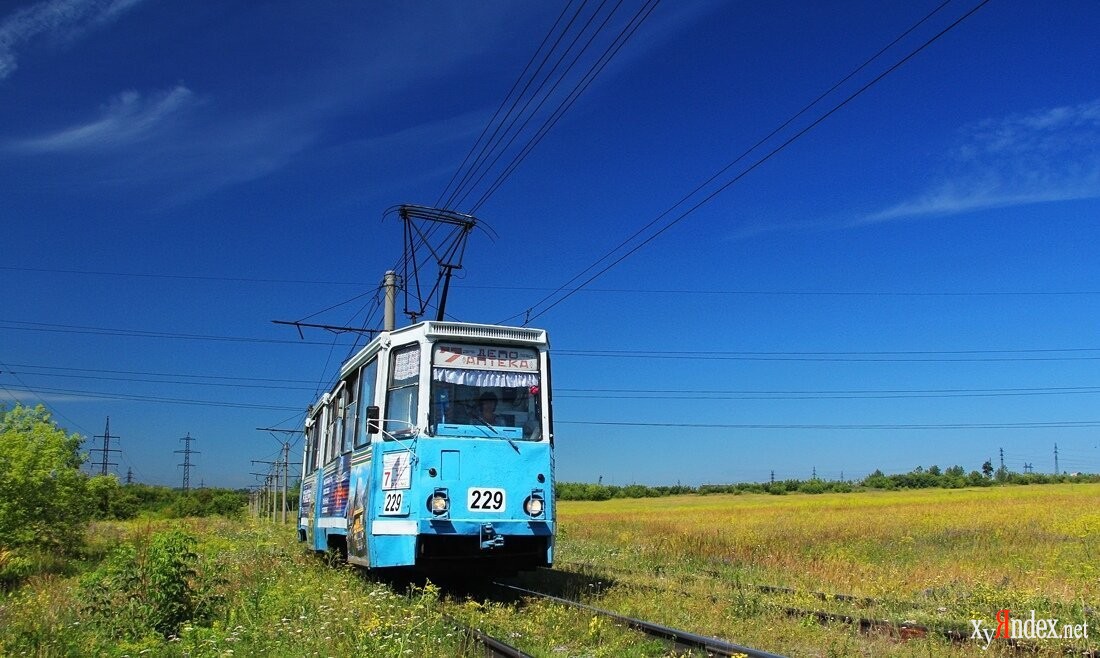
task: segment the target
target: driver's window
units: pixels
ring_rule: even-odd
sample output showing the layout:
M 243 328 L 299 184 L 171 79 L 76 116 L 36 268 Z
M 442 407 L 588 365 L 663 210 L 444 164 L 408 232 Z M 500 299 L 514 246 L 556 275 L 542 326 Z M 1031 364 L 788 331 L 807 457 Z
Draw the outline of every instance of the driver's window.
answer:
M 396 434 L 409 433 L 414 429 L 417 417 L 419 388 L 420 360 L 420 344 L 413 344 L 394 351 L 391 356 L 391 364 L 383 429 L 386 434 Z

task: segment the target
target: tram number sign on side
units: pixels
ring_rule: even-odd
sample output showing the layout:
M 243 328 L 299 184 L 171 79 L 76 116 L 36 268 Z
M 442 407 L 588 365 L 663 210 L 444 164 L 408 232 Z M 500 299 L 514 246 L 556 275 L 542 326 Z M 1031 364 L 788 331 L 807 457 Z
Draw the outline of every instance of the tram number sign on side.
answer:
M 385 493 L 382 515 L 398 515 L 402 514 L 403 491 L 389 491 Z
M 468 489 L 467 502 L 467 507 L 469 511 L 491 512 L 501 512 L 505 510 L 506 502 L 505 489 L 494 488 L 474 487 Z

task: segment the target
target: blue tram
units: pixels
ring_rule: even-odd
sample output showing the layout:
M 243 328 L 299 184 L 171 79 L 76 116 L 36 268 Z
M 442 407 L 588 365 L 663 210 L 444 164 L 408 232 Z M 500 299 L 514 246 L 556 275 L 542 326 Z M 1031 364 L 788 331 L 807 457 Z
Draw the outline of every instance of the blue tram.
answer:
M 306 437 L 298 521 L 299 539 L 318 551 L 335 550 L 345 554 L 349 562 L 371 568 L 410 567 L 429 572 L 496 573 L 547 566 L 552 563 L 555 526 L 553 441 L 547 332 L 537 329 L 451 322 L 427 321 L 380 334 L 342 366 L 338 383 L 311 408 L 305 423 Z

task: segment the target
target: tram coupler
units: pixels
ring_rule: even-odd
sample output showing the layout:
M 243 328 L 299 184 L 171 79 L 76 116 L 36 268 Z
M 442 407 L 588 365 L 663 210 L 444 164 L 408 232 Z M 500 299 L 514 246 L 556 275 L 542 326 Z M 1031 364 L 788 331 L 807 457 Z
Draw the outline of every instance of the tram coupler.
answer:
M 498 534 L 491 523 L 484 523 L 480 529 L 480 548 L 483 550 L 490 550 L 504 546 L 504 537 Z

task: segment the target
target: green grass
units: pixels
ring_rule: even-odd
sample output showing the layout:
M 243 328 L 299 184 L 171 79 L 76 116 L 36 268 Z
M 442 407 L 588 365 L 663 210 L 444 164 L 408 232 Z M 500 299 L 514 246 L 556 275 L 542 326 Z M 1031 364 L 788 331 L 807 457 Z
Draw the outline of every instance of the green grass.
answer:
M 1077 484 L 956 490 L 929 490 L 813 495 L 717 495 L 559 503 L 558 563 L 562 570 L 580 571 L 580 576 L 542 571 L 522 576 L 517 583 L 581 600 L 628 615 L 770 651 L 799 656 L 1014 656 L 1002 641 L 984 652 L 976 641 L 955 645 L 936 634 L 904 640 L 888 633 L 863 634 L 851 626 L 789 613 L 794 608 L 968 630 L 971 617 L 992 623 L 999 608 L 1090 624 L 1090 643 L 1039 641 L 1034 656 L 1061 655 L 1065 647 L 1097 648 L 1099 595 L 1100 485 Z M 480 650 L 443 620 L 446 613 L 537 656 L 669 656 L 667 646 L 585 612 L 531 599 L 493 603 L 442 594 L 433 585 L 398 591 L 356 569 L 327 563 L 296 543 L 290 527 L 212 519 L 99 523 L 90 531 L 84 558 L 32 577 L 0 600 L 0 655 L 5 656 L 314 656 L 476 656 Z M 875 598 L 873 603 L 819 599 L 812 592 L 842 593 Z M 762 584 L 792 587 L 796 593 L 768 593 L 754 586 Z M 170 559 L 165 546 L 178 553 L 194 552 L 194 558 Z
M 465 655 L 469 650 L 464 639 L 443 622 L 437 608 L 438 591 L 430 587 L 407 594 L 397 594 L 384 584 L 364 579 L 360 571 L 345 567 L 333 568 L 296 545 L 290 528 L 205 519 L 173 524 L 111 524 L 99 530 L 111 534 L 122 530 L 122 541 L 137 545 L 169 527 L 180 527 L 198 539 L 196 586 L 219 603 L 204 623 L 183 623 L 177 634 L 161 635 L 153 629 L 122 628 L 118 619 L 124 615 L 96 615 L 89 608 L 78 577 L 37 576 L 0 601 L 0 656 L 138 656 L 335 656 L 346 655 L 403 656 Z

